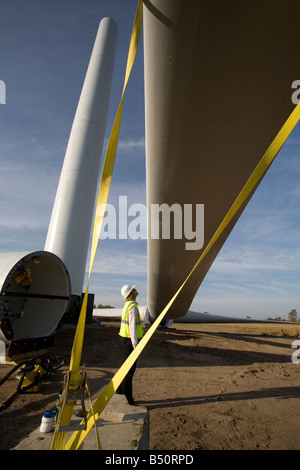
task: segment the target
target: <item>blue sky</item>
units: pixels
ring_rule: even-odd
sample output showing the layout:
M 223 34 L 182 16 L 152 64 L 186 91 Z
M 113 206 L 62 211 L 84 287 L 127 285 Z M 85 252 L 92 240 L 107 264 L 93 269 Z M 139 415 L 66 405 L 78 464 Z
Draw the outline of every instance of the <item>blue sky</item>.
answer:
M 1 4 L 0 30 L 0 79 L 6 83 L 6 104 L 0 104 L 0 252 L 31 251 L 43 249 L 62 164 L 77 104 L 99 23 L 106 15 L 116 20 L 119 30 L 118 41 L 104 153 L 122 91 L 129 41 L 138 0 L 11 0 Z M 252 318 L 285 317 L 293 307 L 300 313 L 300 124 L 287 141 L 228 239 L 195 297 L 191 309 L 195 311 Z M 143 45 L 141 40 L 133 72 L 125 96 L 119 142 L 109 202 L 116 205 L 119 195 L 127 195 L 129 204 L 146 203 L 145 180 Z M 146 273 L 147 253 L 146 240 L 100 240 L 89 291 L 96 294 L 95 302 L 121 307 L 120 287 L 127 282 L 137 284 L 140 294 L 139 303 L 145 306 L 147 296 Z

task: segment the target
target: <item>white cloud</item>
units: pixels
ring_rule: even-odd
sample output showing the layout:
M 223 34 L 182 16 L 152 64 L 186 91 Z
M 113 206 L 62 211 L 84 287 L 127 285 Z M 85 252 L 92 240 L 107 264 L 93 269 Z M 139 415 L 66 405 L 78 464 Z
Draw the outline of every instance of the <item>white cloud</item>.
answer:
M 296 298 L 288 298 L 290 299 L 276 297 L 274 298 L 270 295 L 263 298 L 251 295 L 240 298 L 233 294 L 232 296 L 217 298 L 202 296 L 195 299 L 191 307 L 191 310 L 202 312 L 206 311 L 212 314 L 230 316 L 244 319 L 248 316 L 253 319 L 257 319 L 264 320 L 270 317 L 274 318 L 278 316 L 282 318 L 288 319 L 288 313 L 295 307 L 299 314 L 299 303 Z
M 99 253 L 95 260 L 93 269 L 93 273 L 113 274 L 134 276 L 139 275 L 146 275 L 147 271 L 147 258 L 146 254 L 138 254 L 134 249 L 122 252 L 118 251 L 114 251 L 113 247 L 108 251 L 103 251 L 101 248 L 101 242 L 100 240 L 99 249 Z
M 14 229 L 27 229 L 31 230 L 40 229 L 46 229 L 49 223 L 52 207 L 54 200 L 55 188 L 57 185 L 57 174 L 49 173 L 42 167 L 29 168 L 25 165 L 17 164 L 9 168 L 7 165 L 1 168 L 0 175 L 1 198 L 0 205 L 0 224 L 3 229 L 7 228 Z
M 141 150 L 144 154 L 145 146 L 145 141 L 144 137 L 128 138 L 124 138 L 120 137 L 118 141 L 117 147 L 117 151 L 118 153 L 126 155 L 126 157 L 132 156 L 136 159 L 136 154 L 141 152 Z M 108 145 L 109 139 L 105 137 L 104 144 L 104 150 L 106 151 Z M 120 134 L 121 136 L 121 131 Z
M 212 265 L 210 272 L 213 273 L 225 273 L 229 275 L 237 275 L 244 274 L 246 277 L 250 274 L 262 271 L 288 272 L 293 271 L 299 271 L 300 267 L 300 249 L 291 252 L 287 249 L 283 249 L 279 252 L 276 251 L 275 247 L 268 250 L 268 252 L 256 248 L 245 250 L 240 246 L 235 250 L 224 253 L 221 252 Z
M 145 148 L 145 139 L 143 138 L 139 138 L 135 140 L 133 139 L 126 139 L 120 140 L 118 144 L 118 148 L 126 152 L 131 152 L 134 150 L 140 150 Z

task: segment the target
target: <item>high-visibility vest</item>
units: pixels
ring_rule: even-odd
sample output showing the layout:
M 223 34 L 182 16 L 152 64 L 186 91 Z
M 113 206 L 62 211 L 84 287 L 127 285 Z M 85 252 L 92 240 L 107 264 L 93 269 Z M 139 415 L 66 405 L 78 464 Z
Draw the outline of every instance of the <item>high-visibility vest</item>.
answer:
M 123 337 L 130 337 L 129 322 L 129 312 L 130 310 L 134 305 L 137 309 L 136 330 L 136 334 L 138 339 L 142 337 L 144 333 L 143 329 L 141 325 L 141 320 L 139 310 L 135 301 L 126 301 L 124 306 L 123 308 L 119 335 Z

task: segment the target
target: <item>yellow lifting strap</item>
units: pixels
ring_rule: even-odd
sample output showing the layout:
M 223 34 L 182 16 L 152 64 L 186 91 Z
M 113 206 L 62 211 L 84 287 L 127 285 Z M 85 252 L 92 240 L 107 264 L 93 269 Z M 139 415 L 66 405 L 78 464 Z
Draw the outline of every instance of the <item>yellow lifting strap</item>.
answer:
M 139 41 L 142 23 L 143 1 L 139 0 L 131 36 L 123 89 L 120 102 L 115 119 L 107 149 L 101 177 L 95 215 L 91 250 L 89 272 L 87 286 L 76 330 L 71 354 L 70 365 L 70 371 L 68 379 L 68 387 L 70 392 L 83 392 L 87 386 L 86 379 L 83 381 L 83 374 L 79 373 L 84 335 L 86 316 L 88 294 L 90 278 L 97 248 L 110 187 L 113 172 L 121 119 L 124 95 L 136 55 Z M 58 424 L 55 429 L 52 443 L 51 450 L 64 450 L 67 434 L 63 429 L 67 429 L 71 421 L 74 400 L 70 400 L 67 406 L 62 407 L 59 415 Z M 68 396 L 68 390 L 64 390 L 65 395 Z M 93 409 L 89 414 L 93 417 Z M 98 448 L 101 444 L 98 440 Z M 61 426 L 62 432 L 58 431 Z
M 300 118 L 300 102 L 293 111 L 269 147 L 258 164 L 223 220 L 219 227 L 187 277 L 173 297 L 166 306 L 134 350 L 114 376 L 94 404 L 87 417 L 87 429 L 84 431 L 78 431 L 72 434 L 66 445 L 66 449 L 71 450 L 77 450 L 93 425 L 94 419 L 98 419 L 101 413 L 121 383 L 123 379 L 146 345 L 163 319 L 169 309 L 191 276 L 235 215 L 265 174 L 281 148 Z
M 78 449 L 86 436 L 123 380 L 128 371 L 139 356 L 181 291 L 201 262 L 245 201 L 265 174 L 280 149 L 300 118 L 300 103 L 294 110 L 265 153 L 214 235 L 185 280 L 148 331 L 103 391 L 90 410 L 87 416 L 85 430 L 77 431 L 72 434 L 69 440 L 65 444 L 66 436 L 57 444 L 55 434 L 52 445 L 53 449 L 62 448 L 68 450 Z M 120 124 L 124 93 L 133 63 L 138 43 L 142 21 L 142 7 L 143 1 L 139 0 L 139 3 L 134 24 L 130 45 L 123 92 L 109 142 L 103 169 L 98 197 L 93 236 L 90 266 L 89 279 L 94 260 L 110 185 L 114 163 Z M 73 346 L 70 368 L 76 378 L 78 374 L 84 331 L 87 296 L 89 282 L 84 300 L 77 328 Z

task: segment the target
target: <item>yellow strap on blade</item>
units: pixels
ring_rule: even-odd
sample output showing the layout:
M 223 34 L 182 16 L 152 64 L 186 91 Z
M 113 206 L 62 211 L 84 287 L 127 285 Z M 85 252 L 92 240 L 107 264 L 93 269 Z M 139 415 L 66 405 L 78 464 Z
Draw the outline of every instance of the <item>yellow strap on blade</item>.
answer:
M 269 168 L 274 159 L 300 118 L 300 104 L 298 104 L 279 132 L 255 169 L 223 220 L 221 224 L 203 252 L 195 265 L 176 293 L 158 317 L 137 346 L 118 371 L 93 405 L 93 411 L 88 414 L 87 431 L 78 431 L 73 434 L 66 445 L 66 449 L 78 449 L 78 448 L 92 427 L 92 414 L 97 419 L 121 383 L 123 379 L 144 348 L 163 319 L 169 309 L 193 273 L 237 212 Z
M 87 286 L 77 326 L 73 344 L 70 362 L 70 370 L 72 379 L 76 384 L 81 358 L 84 335 L 88 295 L 90 278 L 95 257 L 108 198 L 113 171 L 120 127 L 124 96 L 137 51 L 142 24 L 143 0 L 139 0 L 131 36 L 123 89 L 120 102 L 115 119 L 107 149 L 101 177 L 95 215 L 91 250 L 89 272 Z M 64 449 L 67 435 L 67 432 L 59 432 L 55 428 L 51 449 L 54 450 Z M 72 413 L 72 407 L 68 406 L 63 412 L 60 420 L 61 426 L 69 426 Z
M 93 425 L 93 420 L 98 418 L 132 366 L 152 336 L 173 303 L 191 276 L 222 233 L 245 201 L 265 174 L 281 148 L 300 118 L 300 102 L 287 120 L 265 153 L 238 196 L 210 241 L 187 277 L 173 297 L 169 302 L 139 343 L 117 372 L 96 401 L 93 406 L 93 410 L 88 413 L 87 420 L 87 427 L 86 431 L 75 431 L 66 444 L 66 449 L 75 450 L 79 447 Z
M 114 165 L 120 127 L 124 95 L 137 51 L 142 23 L 142 9 L 143 1 L 139 0 L 138 6 L 134 22 L 128 55 L 124 84 L 121 98 L 111 133 L 107 149 L 101 177 L 94 221 L 93 236 L 92 241 L 88 281 L 86 293 L 84 298 L 85 310 L 87 305 L 87 295 L 90 278 L 98 244 L 110 188 Z M 84 322 L 77 330 L 71 360 L 70 367 L 77 373 L 80 363 L 80 355 L 75 352 L 82 348 L 84 328 Z

